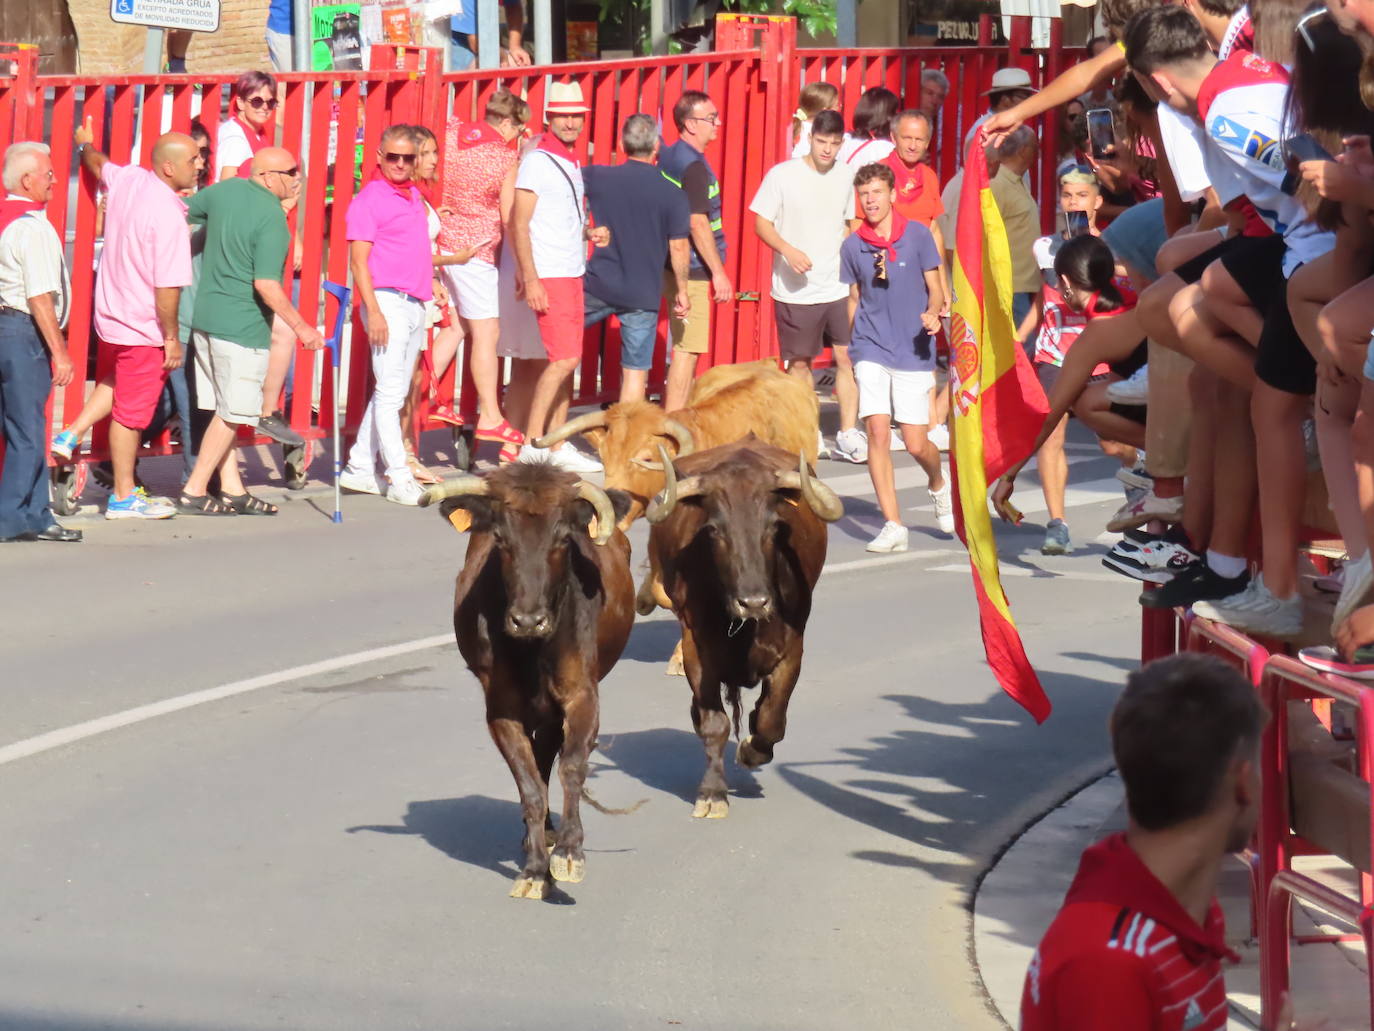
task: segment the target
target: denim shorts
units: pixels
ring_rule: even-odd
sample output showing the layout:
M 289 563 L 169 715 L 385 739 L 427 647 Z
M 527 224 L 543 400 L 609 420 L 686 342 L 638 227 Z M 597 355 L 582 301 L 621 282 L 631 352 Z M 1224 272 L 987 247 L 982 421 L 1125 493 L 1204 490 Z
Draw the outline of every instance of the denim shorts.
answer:
M 584 327 L 590 327 L 603 321 L 612 314 L 616 315 L 620 323 L 621 337 L 621 368 L 646 372 L 652 367 L 659 315 L 657 310 L 632 309 L 608 304 L 588 293 L 584 296 Z
M 1162 199 L 1156 198 L 1134 205 L 1115 217 L 1102 234 L 1102 239 L 1109 245 L 1118 261 L 1131 267 L 1148 280 L 1157 279 L 1156 259 L 1159 251 L 1169 238 L 1164 220 Z

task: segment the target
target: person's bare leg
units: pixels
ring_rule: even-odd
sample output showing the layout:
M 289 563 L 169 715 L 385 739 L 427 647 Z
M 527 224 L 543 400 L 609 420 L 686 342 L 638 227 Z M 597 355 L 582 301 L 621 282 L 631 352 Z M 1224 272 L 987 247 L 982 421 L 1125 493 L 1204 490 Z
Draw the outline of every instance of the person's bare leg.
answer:
M 533 441 L 548 431 L 550 415 L 557 417 L 560 407 L 565 417 L 568 403 L 563 399 L 564 389 L 570 385 L 569 381 L 580 360 L 580 356 L 550 361 L 540 374 L 533 391 L 528 422 L 528 438 Z
M 114 481 L 113 497 L 126 498 L 135 490 L 135 467 L 142 434 L 142 430 L 130 428 L 111 418 L 108 439 Z
M 79 441 L 90 428 L 103 419 L 111 415 L 113 408 L 113 379 L 112 375 L 97 383 L 75 419 L 64 428 L 73 433 Z
M 644 401 L 647 397 L 647 390 L 648 370 L 622 369 L 622 380 L 618 400 L 622 403 L 638 401 Z
M 832 349 L 834 358 L 835 374 L 835 383 L 834 394 L 840 410 L 839 428 L 841 431 L 856 428 L 858 419 L 858 389 L 849 355 L 847 346 L 834 345 Z
M 506 392 L 505 401 L 505 412 L 508 420 L 528 438 L 530 407 L 533 398 L 534 388 L 548 362 L 543 359 L 513 359 L 511 379 Z
M 456 325 L 452 324 L 439 330 L 433 337 L 430 344 L 431 363 L 433 367 L 433 386 L 437 387 L 439 381 L 455 358 L 458 347 L 464 338 L 464 332 Z
M 479 406 L 478 428 L 485 430 L 493 429 L 506 419 L 501 407 L 499 383 L 500 361 L 495 352 L 499 336 L 499 319 L 483 319 L 465 320 L 470 342 L 470 366 Z M 438 366 L 436 361 L 436 375 L 438 375 Z
M 1189 441 L 1187 470 L 1183 485 L 1184 500 L 1182 525 L 1195 551 L 1199 554 L 1208 547 L 1212 527 L 1215 471 L 1215 439 L 1217 431 L 1217 394 L 1219 379 L 1208 369 L 1195 365 L 1189 375 L 1189 395 L 1193 412 L 1193 426 Z
M 945 480 L 938 448 L 929 440 L 927 426 L 920 424 L 899 424 L 903 441 L 907 451 L 916 461 L 927 475 L 929 489 L 938 492 L 944 488 Z
M 1090 383 L 1085 389 L 1073 409 L 1075 415 L 1098 436 L 1104 452 L 1115 457 L 1126 467 L 1132 467 L 1137 459 L 1136 449 L 1144 447 L 1144 427 L 1140 423 L 1111 411 L 1111 403 L 1106 394 L 1107 382 Z
M 814 389 L 813 373 L 811 360 L 798 358 L 787 360 L 786 372 Z
M 1306 457 L 1302 428 L 1309 401 L 1309 396 L 1281 391 L 1260 380 L 1252 394 L 1251 413 L 1257 451 L 1265 459 L 1258 464 L 1259 508 L 1261 520 L 1264 582 L 1275 597 L 1282 599 L 1293 596 L 1297 588 L 1297 550 L 1306 495 Z
M 263 385 L 263 403 L 260 415 L 269 416 L 278 410 L 278 405 L 282 400 L 282 396 L 296 342 L 296 336 L 280 316 L 274 316 L 270 341 L 268 363 Z
M 674 348 L 671 354 L 671 359 L 667 375 L 664 398 L 664 409 L 670 413 L 686 406 L 691 387 L 696 373 L 699 355 Z
M 889 449 L 891 428 L 891 421 L 889 415 L 881 414 L 867 417 L 865 423 L 870 443 L 870 454 L 868 469 L 879 509 L 887 522 L 902 524 L 901 515 L 897 500 L 893 467 Z
M 184 486 L 183 493 L 189 496 L 198 497 L 206 494 L 210 477 L 218 470 L 221 474 L 221 489 L 227 493 L 242 493 L 236 462 L 233 463 L 232 482 L 225 482 L 223 467 L 227 458 L 232 459 L 237 426 L 225 422 L 217 413 L 212 418 L 203 435 L 195 466 Z M 237 483 L 239 490 L 233 489 Z
M 1049 519 L 1065 520 L 1064 502 L 1068 475 L 1068 466 L 1064 448 L 1067 420 L 1062 418 L 1051 435 L 1037 453 L 1036 464 Z
M 1214 516 L 1208 548 L 1224 556 L 1244 557 L 1252 517 L 1255 511 L 1257 486 L 1255 437 L 1250 422 L 1250 394 L 1224 380 L 1218 379 L 1216 393 L 1217 409 L 1216 458 L 1214 468 Z
M 554 403 L 550 409 L 546 424 L 542 432 L 546 432 L 562 425 L 567 421 L 571 403 L 573 384 L 572 374 L 568 374 L 556 395 Z M 571 446 L 567 440 L 554 445 L 553 451 L 566 446 Z
M 1216 308 L 1210 295 L 1205 295 L 1201 286 L 1196 284 L 1179 292 L 1168 307 L 1176 330 L 1181 352 L 1248 393 L 1254 383 L 1254 348 L 1238 336 L 1216 315 Z

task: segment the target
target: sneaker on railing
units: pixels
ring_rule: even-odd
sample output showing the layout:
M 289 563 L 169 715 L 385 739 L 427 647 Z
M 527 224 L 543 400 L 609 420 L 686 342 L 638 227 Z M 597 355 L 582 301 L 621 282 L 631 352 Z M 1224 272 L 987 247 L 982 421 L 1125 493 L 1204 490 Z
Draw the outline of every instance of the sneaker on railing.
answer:
M 1235 577 L 1221 577 L 1204 560 L 1191 566 L 1157 589 L 1144 591 L 1139 598 L 1139 603 L 1146 608 L 1167 608 L 1186 607 L 1202 601 L 1232 598 L 1248 588 L 1251 579 L 1248 570 Z
M 1148 365 L 1142 365 L 1130 378 L 1110 383 L 1105 390 L 1108 400 L 1114 403 L 1127 406 L 1146 406 L 1148 399 Z
M 1107 530 L 1117 532 L 1137 527 L 1156 519 L 1170 523 L 1181 522 L 1183 511 L 1183 497 L 1159 498 L 1152 489 L 1140 492 L 1135 498 L 1129 500 L 1118 510 L 1107 524 Z
M 1249 634 L 1278 637 L 1294 637 L 1303 630 L 1303 607 L 1301 597 L 1295 592 L 1292 597 L 1284 599 L 1277 598 L 1264 583 L 1262 574 L 1258 574 L 1247 589 L 1227 598 L 1200 601 L 1192 607 L 1195 615 L 1228 625 Z

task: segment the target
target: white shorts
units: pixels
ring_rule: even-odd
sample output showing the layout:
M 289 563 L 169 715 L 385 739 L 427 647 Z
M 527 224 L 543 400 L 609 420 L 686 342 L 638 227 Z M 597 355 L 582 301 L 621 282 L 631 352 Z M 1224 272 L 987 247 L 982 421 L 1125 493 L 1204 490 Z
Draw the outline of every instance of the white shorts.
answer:
M 499 275 L 499 304 L 500 330 L 496 353 L 502 357 L 530 360 L 547 360 L 548 356 L 540 334 L 536 315 L 523 298 L 517 298 L 515 292 L 515 266 L 512 247 L 503 247 Z
M 888 415 L 898 423 L 912 425 L 929 425 L 929 391 L 937 385 L 934 371 L 911 371 L 891 369 L 875 362 L 859 361 L 854 364 L 854 373 L 859 393 L 859 419 L 877 415 Z
M 465 264 L 440 266 L 455 309 L 464 319 L 499 319 L 499 274 L 496 266 L 474 258 Z
M 197 400 L 198 407 L 214 411 L 224 422 L 241 425 L 257 426 L 263 405 L 263 384 L 268 368 L 269 348 L 251 348 L 194 330 Z

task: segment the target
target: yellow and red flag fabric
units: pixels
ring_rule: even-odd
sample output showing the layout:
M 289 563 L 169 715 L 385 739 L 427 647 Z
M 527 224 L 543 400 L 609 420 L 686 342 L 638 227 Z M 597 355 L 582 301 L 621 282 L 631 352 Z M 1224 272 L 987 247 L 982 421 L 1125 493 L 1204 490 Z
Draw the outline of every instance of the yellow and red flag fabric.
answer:
M 1044 393 L 1021 346 L 1016 342 L 1012 316 L 1012 264 L 1006 232 L 991 188 L 983 147 L 971 146 L 959 200 L 952 283 L 955 296 L 951 320 L 951 403 L 954 413 L 952 459 L 957 533 L 969 552 L 986 657 L 999 685 L 1040 723 L 1049 716 L 1052 707 L 1026 655 L 1000 579 L 998 556 L 987 499 L 988 484 L 1026 455 L 1049 410 Z

